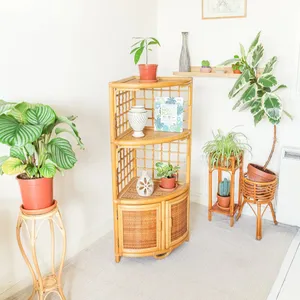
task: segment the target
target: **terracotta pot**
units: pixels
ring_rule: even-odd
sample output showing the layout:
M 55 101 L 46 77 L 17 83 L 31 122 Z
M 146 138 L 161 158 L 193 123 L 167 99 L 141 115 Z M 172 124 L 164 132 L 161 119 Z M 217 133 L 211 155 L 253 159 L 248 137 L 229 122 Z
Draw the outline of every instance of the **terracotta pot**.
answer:
M 160 186 L 165 189 L 171 189 L 175 188 L 176 184 L 176 178 L 174 177 L 170 178 L 161 178 Z
M 145 82 L 156 82 L 157 80 L 157 69 L 158 65 L 156 64 L 139 64 L 140 80 L 140 81 Z
M 248 164 L 248 178 L 253 181 L 256 182 L 268 182 L 272 181 L 276 179 L 276 174 L 268 169 L 264 170 L 263 171 L 263 167 L 255 164 Z
M 218 193 L 217 195 L 218 203 L 220 207 L 225 208 L 229 208 L 230 202 L 230 196 L 220 196 Z
M 239 70 L 233 70 L 233 73 L 236 74 L 241 74 L 243 73 Z
M 205 73 L 211 73 L 212 72 L 212 68 L 210 67 L 201 67 L 200 70 L 200 72 Z
M 24 179 L 19 175 L 17 177 L 20 187 L 24 210 L 35 210 L 44 209 L 52 206 L 54 201 L 53 198 L 53 178 L 48 178 L 28 179 Z

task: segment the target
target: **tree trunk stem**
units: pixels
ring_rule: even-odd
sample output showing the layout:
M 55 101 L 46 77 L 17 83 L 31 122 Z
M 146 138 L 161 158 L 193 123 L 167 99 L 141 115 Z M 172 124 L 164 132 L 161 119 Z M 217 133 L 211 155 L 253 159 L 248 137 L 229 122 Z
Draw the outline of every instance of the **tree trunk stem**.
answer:
M 275 124 L 274 126 L 273 141 L 273 143 L 270 154 L 269 155 L 268 159 L 263 168 L 264 172 L 266 170 L 271 160 L 274 153 L 275 148 L 277 140 L 277 128 Z

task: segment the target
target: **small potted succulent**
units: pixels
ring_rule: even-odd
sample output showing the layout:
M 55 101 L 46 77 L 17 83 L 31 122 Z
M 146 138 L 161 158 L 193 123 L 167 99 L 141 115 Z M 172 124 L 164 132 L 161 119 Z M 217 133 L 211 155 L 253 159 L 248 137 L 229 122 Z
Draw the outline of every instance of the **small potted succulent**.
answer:
M 134 55 L 134 64 L 138 64 L 143 53 L 145 52 L 145 64 L 139 64 L 140 81 L 143 82 L 149 82 L 149 83 L 158 81 L 157 80 L 157 69 L 158 65 L 156 64 L 148 64 L 149 51 L 153 51 L 151 47 L 156 45 L 160 46 L 160 43 L 156 38 L 152 37 L 135 37 L 134 39 L 139 40 L 131 46 L 133 48 L 130 53 Z
M 210 65 L 210 62 L 207 60 L 203 60 L 202 63 L 200 70 L 201 72 L 206 73 L 211 73 L 212 69 Z
M 218 206 L 222 209 L 228 209 L 230 204 L 230 182 L 229 180 L 225 178 L 222 182 L 219 183 L 219 187 L 218 194 L 217 193 Z
M 240 59 L 238 55 L 235 55 L 234 58 L 238 60 L 233 64 L 232 65 L 232 69 L 234 74 L 242 74 L 242 67 L 243 67 L 240 61 Z
M 169 163 L 159 162 L 157 162 L 155 166 L 156 168 L 157 173 L 157 177 L 161 179 L 160 183 L 160 187 L 166 189 L 174 189 L 176 186 L 177 177 L 177 173 L 180 168 L 179 166 L 174 166 Z
M 72 135 L 76 140 L 78 145 L 83 149 L 84 147 L 74 121 L 76 117 L 72 116 L 68 117 L 58 115 L 49 105 L 26 103 L 27 102 L 15 103 L 11 103 L 0 100 L 0 143 L 10 146 L 9 156 L 0 157 L 0 174 L 16 175 L 20 186 L 23 204 L 23 208 L 29 211 L 50 210 L 54 203 L 53 196 L 53 178 L 57 171 L 61 171 L 73 168 L 77 160 L 75 154 L 69 141 L 59 135 L 63 133 Z M 71 129 L 65 129 L 66 125 Z M 63 128 L 58 126 L 63 124 Z
M 220 128 L 216 134 L 213 133 L 214 139 L 206 143 L 203 148 L 204 152 L 210 160 L 211 167 L 216 167 L 220 166 L 225 167 L 229 167 L 230 165 L 231 158 L 234 158 L 238 166 L 240 164 L 241 156 L 246 151 L 251 152 L 251 146 L 247 143 L 248 139 L 243 133 L 230 131 L 227 135 L 223 134 Z

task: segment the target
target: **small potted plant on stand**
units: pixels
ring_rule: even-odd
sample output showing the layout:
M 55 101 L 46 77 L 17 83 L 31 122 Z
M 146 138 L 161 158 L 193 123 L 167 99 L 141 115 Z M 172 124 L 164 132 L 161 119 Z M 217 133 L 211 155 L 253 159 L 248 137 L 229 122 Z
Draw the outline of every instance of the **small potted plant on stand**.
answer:
M 219 184 L 219 190 L 217 196 L 218 203 L 218 207 L 222 209 L 229 209 L 230 201 L 230 181 L 226 178 L 221 182 Z
M 219 129 L 217 134 L 213 134 L 214 138 L 213 140 L 206 143 L 203 148 L 203 151 L 210 160 L 212 167 L 216 167 L 220 166 L 229 167 L 231 158 L 234 158 L 238 165 L 240 164 L 241 156 L 246 151 L 251 152 L 251 146 L 247 143 L 248 139 L 243 133 L 239 132 L 235 132 L 231 131 L 227 135 L 223 134 L 221 130 Z
M 211 73 L 212 71 L 212 67 L 211 69 L 210 62 L 207 60 L 203 60 L 202 63 L 202 67 L 201 65 L 200 71 L 204 73 Z
M 160 183 L 160 187 L 164 189 L 168 189 L 171 190 L 175 188 L 176 186 L 177 177 L 177 173 L 180 168 L 179 166 L 174 166 L 169 163 L 159 162 L 157 162 L 155 166 L 156 166 L 157 173 L 157 177 L 161 179 Z
M 24 210 L 33 211 L 43 210 L 43 213 L 50 209 L 54 202 L 53 197 L 53 178 L 57 171 L 61 171 L 71 169 L 77 161 L 71 145 L 68 140 L 59 136 L 62 133 L 68 133 L 75 137 L 78 145 L 83 149 L 84 147 L 74 122 L 76 117 L 72 116 L 70 117 L 58 116 L 50 106 L 41 104 L 33 104 L 24 102 L 20 103 L 10 103 L 0 100 L 0 143 L 10 146 L 10 151 L 9 156 L 0 157 L 0 174 L 16 175 L 20 186 Z M 69 126 L 70 130 L 56 126 L 61 124 Z
M 137 39 L 138 41 L 132 45 L 133 50 L 129 53 L 134 55 L 134 60 L 135 64 L 138 64 L 142 55 L 145 50 L 145 64 L 139 64 L 140 81 L 143 82 L 149 82 L 149 83 L 158 81 L 157 80 L 157 69 L 158 65 L 156 64 L 148 64 L 149 51 L 152 51 L 152 46 L 156 45 L 160 46 L 159 42 L 156 38 L 152 37 L 137 37 L 133 39 Z
M 277 61 L 277 57 L 275 55 L 265 66 L 261 75 L 258 72 L 258 66 L 264 55 L 264 47 L 259 41 L 261 32 L 259 32 L 250 47 L 247 53 L 243 45 L 240 45 L 241 51 L 241 56 L 237 58 L 231 59 L 223 63 L 223 65 L 239 62 L 243 71 L 242 75 L 238 79 L 229 93 L 229 98 L 231 99 L 238 96 L 238 100 L 232 109 L 240 108 L 240 110 L 249 109 L 253 116 L 255 125 L 264 119 L 267 119 L 273 126 L 273 144 L 268 158 L 265 164 L 262 166 L 255 164 L 248 164 L 248 178 L 255 182 L 270 182 L 276 179 L 276 174 L 268 169 L 267 168 L 272 158 L 275 149 L 277 138 L 277 126 L 280 122 L 284 113 L 285 115 L 292 119 L 291 115 L 284 110 L 282 102 L 280 98 L 277 94 L 277 91 L 283 88 L 286 88 L 286 85 L 279 85 L 276 78 L 273 74 L 274 67 Z

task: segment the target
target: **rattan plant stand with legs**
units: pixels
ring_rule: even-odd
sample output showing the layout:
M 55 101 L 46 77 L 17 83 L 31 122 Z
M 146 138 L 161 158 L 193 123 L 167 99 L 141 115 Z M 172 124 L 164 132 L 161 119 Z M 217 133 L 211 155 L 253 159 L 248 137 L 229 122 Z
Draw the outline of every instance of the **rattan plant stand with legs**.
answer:
M 262 240 L 262 218 L 267 208 L 269 207 L 271 211 L 274 223 L 275 225 L 279 224 L 277 222 L 275 213 L 272 202 L 274 199 L 278 180 L 276 179 L 270 182 L 254 182 L 247 178 L 247 172 L 242 179 L 242 192 L 243 200 L 241 208 L 237 217 L 238 220 L 241 217 L 242 211 L 246 203 L 248 204 L 256 216 L 256 240 Z M 253 205 L 256 205 L 257 208 L 255 212 Z M 262 205 L 266 205 L 265 206 L 262 212 Z
M 114 222 L 115 261 L 119 263 L 121 256 L 134 257 L 152 256 L 156 259 L 165 258 L 176 248 L 189 239 L 190 197 L 190 178 L 192 103 L 192 78 L 164 77 L 159 77 L 157 83 L 141 83 L 137 77 L 131 77 L 110 83 L 110 104 L 112 175 Z M 182 97 L 184 102 L 183 132 L 163 132 L 154 130 L 155 97 Z M 168 162 L 174 165 L 179 165 L 180 169 L 177 176 L 178 184 L 175 190 L 167 191 L 160 188 L 155 169 L 156 162 Z M 144 132 L 144 138 L 134 138 L 129 124 L 128 112 L 134 105 L 143 105 L 147 111 L 148 120 Z M 140 197 L 136 190 L 137 180 L 141 175 L 145 169 L 154 182 L 154 193 L 148 197 Z
M 233 157 L 230 158 L 230 163 L 228 167 L 222 166 L 216 166 L 212 167 L 210 157 L 209 160 L 209 189 L 208 194 L 209 192 L 208 209 L 208 220 L 212 222 L 212 214 L 215 213 L 222 214 L 230 217 L 230 226 L 232 227 L 234 224 L 234 217 L 236 213 L 241 207 L 241 190 L 240 190 L 242 182 L 243 172 L 243 156 L 241 156 L 239 164 L 237 162 L 235 158 Z M 214 171 L 218 171 L 218 185 L 222 181 L 223 177 L 222 172 L 228 172 L 230 175 L 230 205 L 228 210 L 224 210 L 219 207 L 217 202 L 213 203 L 213 175 Z M 238 203 L 235 203 L 235 175 L 237 170 L 239 170 L 238 195 Z
M 18 219 L 16 229 L 17 241 L 22 255 L 29 269 L 32 276 L 33 284 L 32 293 L 28 299 L 31 300 L 35 299 L 36 294 L 39 300 L 46 300 L 51 293 L 57 294 L 61 300 L 65 300 L 66 299 L 63 292 L 61 284 L 61 277 L 66 251 L 66 235 L 59 209 L 55 200 L 54 208 L 49 212 L 42 214 L 32 215 L 34 214 L 27 214 L 25 210 L 21 207 L 20 213 Z M 51 236 L 51 271 L 49 275 L 43 277 L 39 265 L 37 254 L 36 244 L 41 227 L 45 223 L 49 223 L 49 227 Z M 62 236 L 63 243 L 62 248 L 62 255 L 58 270 L 56 272 L 55 257 L 55 225 Z M 21 230 L 24 226 L 30 239 L 30 244 L 31 260 L 27 255 L 22 243 L 21 236 Z

